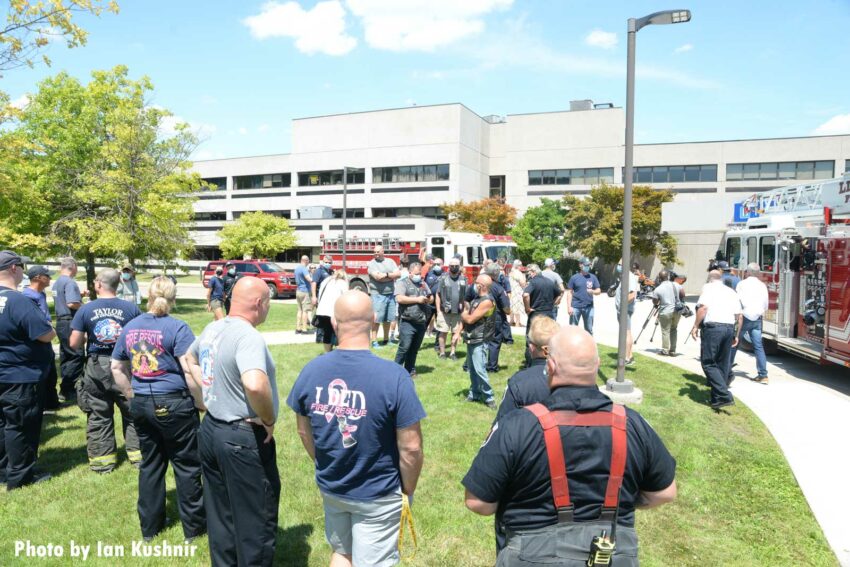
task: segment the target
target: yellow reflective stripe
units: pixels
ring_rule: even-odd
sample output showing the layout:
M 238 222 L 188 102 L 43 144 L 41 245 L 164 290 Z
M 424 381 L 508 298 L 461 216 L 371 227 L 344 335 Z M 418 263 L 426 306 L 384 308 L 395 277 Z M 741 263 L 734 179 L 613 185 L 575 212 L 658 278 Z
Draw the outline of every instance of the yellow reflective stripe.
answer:
M 106 455 L 97 457 L 90 457 L 89 460 L 90 465 L 94 465 L 103 466 L 113 465 L 117 463 L 117 455 L 114 453 Z
M 140 450 L 136 450 L 134 451 L 127 451 L 127 453 L 128 457 L 131 462 L 137 462 L 142 460 L 142 454 Z

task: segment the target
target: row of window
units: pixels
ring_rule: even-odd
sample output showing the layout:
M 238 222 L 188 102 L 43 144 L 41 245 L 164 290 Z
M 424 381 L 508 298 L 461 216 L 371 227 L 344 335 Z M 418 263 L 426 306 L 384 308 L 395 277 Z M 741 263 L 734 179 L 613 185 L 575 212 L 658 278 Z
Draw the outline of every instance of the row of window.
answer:
M 413 217 L 421 217 L 439 219 L 446 219 L 446 216 L 440 207 L 402 207 L 398 208 L 372 208 L 372 218 L 390 218 Z
M 298 178 L 299 186 L 312 186 L 339 185 L 343 185 L 343 169 L 337 170 L 318 171 L 308 172 L 298 172 Z M 365 183 L 365 173 L 363 169 L 348 169 L 347 174 L 347 184 L 361 184 Z
M 436 165 L 422 165 L 373 168 L 372 183 L 379 183 L 429 182 L 438 181 L 447 181 L 449 178 L 449 164 L 438 164 Z
M 253 175 L 243 176 L 234 176 L 234 189 L 240 190 L 245 189 L 257 189 L 272 188 L 291 187 L 291 173 L 278 173 L 276 174 Z
M 633 173 L 633 181 L 636 183 L 670 183 L 693 182 L 717 182 L 717 167 L 714 163 L 705 165 L 665 166 L 659 166 L 635 167 Z
M 372 218 L 419 217 L 445 219 L 445 215 L 439 207 L 404 207 L 400 208 L 372 208 Z M 195 212 L 193 221 L 226 221 L 226 213 L 222 211 L 215 212 Z M 365 208 L 347 208 L 347 218 L 365 218 Z M 266 210 L 265 213 L 289 219 L 292 218 L 292 212 L 288 210 Z M 343 209 L 332 209 L 332 219 L 343 219 Z M 233 211 L 233 220 L 238 219 L 245 211 Z
M 614 183 L 614 168 L 586 168 L 584 169 L 529 170 L 528 175 L 528 185 L 596 185 L 602 183 Z
M 778 162 L 756 163 L 728 164 L 726 170 L 726 181 L 749 180 L 795 180 L 828 179 L 834 176 L 834 161 L 807 161 L 805 162 Z

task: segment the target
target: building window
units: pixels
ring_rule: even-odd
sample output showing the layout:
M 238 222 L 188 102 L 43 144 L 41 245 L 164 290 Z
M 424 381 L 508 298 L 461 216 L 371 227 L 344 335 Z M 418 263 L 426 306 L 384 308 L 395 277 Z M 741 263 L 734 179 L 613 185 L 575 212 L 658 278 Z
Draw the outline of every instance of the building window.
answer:
M 400 208 L 372 208 L 372 218 L 390 218 L 413 217 L 419 217 L 439 219 L 445 220 L 446 216 L 439 207 L 404 207 Z
M 198 212 L 194 213 L 194 221 L 222 221 L 226 220 L 226 213 L 222 211 L 217 212 Z
M 791 162 L 774 162 L 758 163 L 728 164 L 726 170 L 726 181 L 779 180 L 799 180 L 828 179 L 834 176 L 834 161 L 825 161 Z
M 528 172 L 528 185 L 597 185 L 603 183 L 613 183 L 613 168 L 587 168 L 583 169 L 534 170 Z
M 347 208 L 347 218 L 364 218 L 364 208 Z M 332 209 L 333 218 L 338 219 L 343 219 L 343 209 Z
M 438 181 L 447 181 L 449 178 L 449 164 L 440 164 L 438 165 L 426 165 L 383 167 L 373 168 L 372 184 L 385 183 L 431 182 Z
M 201 180 L 206 183 L 215 187 L 215 190 L 219 190 L 222 191 L 226 190 L 227 182 L 227 177 L 217 177 L 215 178 L 205 178 Z M 204 185 L 202 188 L 203 191 L 213 190 Z
M 635 167 L 633 171 L 633 182 L 638 183 L 663 183 L 704 182 L 717 182 L 717 167 L 714 163 L 704 165 L 684 165 L 662 166 L 647 166 Z M 625 173 L 623 167 L 623 176 L 625 179 Z
M 505 176 L 490 176 L 489 189 L 489 197 L 494 198 L 505 199 Z
M 845 173 L 850 173 L 850 158 L 846 159 L 845 160 Z
M 291 173 L 278 173 L 276 174 L 250 175 L 246 176 L 238 176 L 234 177 L 234 189 L 238 190 L 247 189 L 262 189 L 269 188 L 290 187 L 291 183 Z
M 292 218 L 291 217 L 291 210 L 265 210 L 261 211 L 267 214 L 288 219 Z M 241 215 L 250 212 L 255 212 L 253 211 L 233 211 L 233 219 L 235 220 L 241 217 Z
M 299 186 L 312 186 L 343 185 L 343 169 L 337 170 L 318 171 L 308 172 L 298 172 L 298 178 Z M 347 183 L 350 184 L 361 184 L 365 183 L 365 169 L 349 169 Z
M 217 247 L 210 247 L 198 246 L 194 248 L 189 260 L 213 261 L 222 259 L 222 255 L 221 250 Z

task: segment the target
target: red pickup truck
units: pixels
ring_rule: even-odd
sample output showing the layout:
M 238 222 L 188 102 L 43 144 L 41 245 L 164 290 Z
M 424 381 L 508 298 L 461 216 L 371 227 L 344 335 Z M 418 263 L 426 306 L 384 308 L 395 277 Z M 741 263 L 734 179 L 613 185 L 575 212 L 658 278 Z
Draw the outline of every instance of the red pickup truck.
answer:
M 205 288 L 209 285 L 209 280 L 215 273 L 216 268 L 221 266 L 226 274 L 230 265 L 234 265 L 238 274 L 244 277 L 258 277 L 267 283 L 271 299 L 286 297 L 294 297 L 296 290 L 294 272 L 287 271 L 276 263 L 265 260 L 219 260 L 209 262 L 206 268 L 202 273 L 202 282 Z

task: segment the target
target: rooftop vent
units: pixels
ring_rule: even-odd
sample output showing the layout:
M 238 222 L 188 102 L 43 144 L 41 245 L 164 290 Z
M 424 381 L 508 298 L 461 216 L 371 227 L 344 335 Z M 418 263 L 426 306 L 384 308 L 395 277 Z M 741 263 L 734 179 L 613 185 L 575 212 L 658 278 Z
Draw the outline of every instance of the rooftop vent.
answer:
M 606 103 L 597 103 L 593 105 L 593 109 L 610 109 L 614 108 L 614 107 L 613 103 L 608 102 Z
M 593 106 L 593 101 L 589 99 L 581 100 L 570 101 L 570 111 L 579 111 L 592 110 Z
M 491 124 L 498 124 L 506 122 L 506 118 L 503 116 L 492 114 L 494 115 L 488 115 L 483 117 L 483 120 Z

